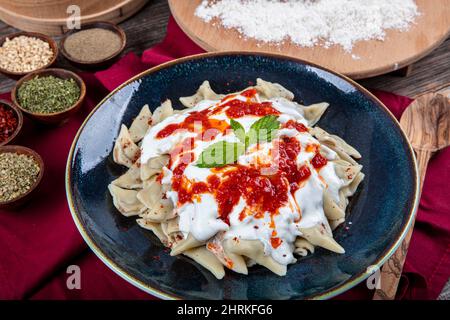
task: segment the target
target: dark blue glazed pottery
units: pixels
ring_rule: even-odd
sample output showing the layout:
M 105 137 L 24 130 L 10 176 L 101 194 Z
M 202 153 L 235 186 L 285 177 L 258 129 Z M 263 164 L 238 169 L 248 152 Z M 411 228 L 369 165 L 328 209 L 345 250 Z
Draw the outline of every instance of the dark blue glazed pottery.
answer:
M 212 53 L 181 59 L 149 70 L 122 85 L 101 102 L 85 121 L 75 139 L 68 159 L 66 180 L 67 196 L 74 220 L 85 240 L 99 258 L 118 274 L 141 289 L 161 298 L 212 299 L 315 299 L 330 298 L 351 288 L 369 276 L 367 269 L 371 266 L 379 266 L 395 251 L 409 228 L 418 203 L 417 170 L 412 150 L 395 119 L 380 102 L 364 89 L 352 81 L 335 73 L 299 60 L 274 55 L 238 53 Z M 251 267 L 248 277 L 228 271 L 224 280 L 218 280 L 201 266 L 183 256 L 171 257 L 152 233 L 139 227 L 132 218 L 125 218 L 114 208 L 107 187 L 110 182 L 124 172 L 124 168 L 113 163 L 111 152 L 121 124 L 129 125 L 145 103 L 153 109 L 166 99 L 170 98 L 176 107 L 181 107 L 177 98 L 194 94 L 203 80 L 209 80 L 213 89 L 220 93 L 234 92 L 255 83 L 257 77 L 273 82 L 277 82 L 294 92 L 296 101 L 307 105 L 324 101 L 331 104 L 318 125 L 343 138 L 361 152 L 363 169 L 366 177 L 348 208 L 347 222 L 335 231 L 335 238 L 346 250 L 345 254 L 339 255 L 321 249 L 289 266 L 286 277 L 280 277 L 261 267 Z

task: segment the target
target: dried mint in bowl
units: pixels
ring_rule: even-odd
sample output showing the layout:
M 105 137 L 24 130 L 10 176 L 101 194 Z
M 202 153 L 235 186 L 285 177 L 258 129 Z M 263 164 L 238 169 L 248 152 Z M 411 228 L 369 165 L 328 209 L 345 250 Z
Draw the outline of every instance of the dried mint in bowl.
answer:
M 33 113 L 47 114 L 64 111 L 75 104 L 78 100 L 80 96 L 80 89 L 75 80 L 73 79 L 63 79 L 52 76 L 45 76 L 41 77 L 37 76 L 35 78 L 25 82 L 18 88 L 18 102 L 23 108 Z

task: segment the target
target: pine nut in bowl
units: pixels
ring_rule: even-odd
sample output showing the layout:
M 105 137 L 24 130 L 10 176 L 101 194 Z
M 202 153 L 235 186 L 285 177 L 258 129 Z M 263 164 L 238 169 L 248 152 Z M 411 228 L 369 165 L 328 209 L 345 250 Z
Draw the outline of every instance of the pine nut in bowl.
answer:
M 29 201 L 34 194 L 43 176 L 44 170 L 44 163 L 40 155 L 31 149 L 21 146 L 10 145 L 0 147 L 0 209 L 14 209 L 19 207 Z
M 50 37 L 43 34 L 30 32 L 20 32 L 7 35 L 0 38 L 0 73 L 14 79 L 18 79 L 29 73 L 50 67 L 56 60 L 59 52 L 56 42 Z
M 86 87 L 84 82 L 78 75 L 71 71 L 63 69 L 45 69 L 30 74 L 20 79 L 13 89 L 11 94 L 14 104 L 27 116 L 36 121 L 48 124 L 61 124 L 66 122 L 73 114 L 77 112 L 82 105 L 86 92 Z
M 126 34 L 120 27 L 112 23 L 104 21 L 99 21 L 83 25 L 80 29 L 75 29 L 66 33 L 60 42 L 60 49 L 63 56 L 76 66 L 82 68 L 94 69 L 104 68 L 112 64 L 119 56 L 124 49 L 126 44 Z
M 19 133 L 22 127 L 23 123 L 23 116 L 21 111 L 17 107 L 5 100 L 0 99 L 0 147 L 7 144 L 11 143 L 15 140 Z

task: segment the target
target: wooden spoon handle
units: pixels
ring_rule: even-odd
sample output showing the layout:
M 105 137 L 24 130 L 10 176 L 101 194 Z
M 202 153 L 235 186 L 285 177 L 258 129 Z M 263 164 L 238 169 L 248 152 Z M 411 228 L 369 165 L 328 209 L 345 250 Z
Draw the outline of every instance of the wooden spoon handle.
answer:
M 380 284 L 381 288 L 376 290 L 373 299 L 376 300 L 393 300 L 395 297 L 405 261 L 414 227 L 415 217 L 410 228 L 401 245 L 382 267 L 380 278 Z M 430 151 L 416 150 L 416 155 L 420 177 L 420 191 L 422 189 L 427 167 L 432 154 Z
M 418 166 L 418 170 L 420 175 L 420 194 L 422 191 L 423 185 L 425 178 L 426 172 L 428 165 L 430 159 L 433 153 L 433 152 L 425 150 L 420 150 L 416 149 L 416 157 Z

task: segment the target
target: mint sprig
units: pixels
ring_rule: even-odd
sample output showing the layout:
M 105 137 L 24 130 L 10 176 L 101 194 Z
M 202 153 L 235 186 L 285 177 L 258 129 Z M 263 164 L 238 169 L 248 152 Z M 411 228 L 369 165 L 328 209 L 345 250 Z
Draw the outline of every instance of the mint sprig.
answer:
M 221 141 L 211 145 L 202 152 L 197 163 L 197 167 L 204 168 L 211 168 L 222 167 L 229 164 L 235 163 L 239 157 L 245 152 L 244 144 L 240 143 L 233 143 L 225 141 Z
M 276 132 L 280 127 L 280 123 L 275 115 L 269 115 L 262 118 L 257 121 L 251 126 L 247 136 L 246 145 L 246 149 L 250 145 L 255 143 L 264 142 L 268 142 L 272 141 L 275 136 Z
M 238 139 L 244 144 L 246 143 L 246 135 L 244 127 L 238 122 L 233 119 L 231 119 L 230 122 L 231 127 L 233 130 Z
M 232 119 L 230 123 L 233 130 L 235 134 L 242 143 L 244 143 L 246 149 L 251 145 L 255 143 L 264 142 L 268 142 L 272 141 L 275 136 L 276 132 L 280 127 L 280 123 L 275 115 L 268 115 L 254 122 L 247 133 L 245 133 L 244 127 L 238 122 Z
M 268 115 L 254 122 L 246 134 L 244 127 L 237 121 L 233 119 L 230 120 L 230 125 L 240 142 L 233 143 L 225 141 L 218 142 L 211 145 L 202 152 L 197 163 L 197 167 L 204 168 L 211 168 L 222 167 L 226 165 L 235 163 L 241 155 L 245 153 L 246 149 L 251 145 L 255 143 L 272 141 L 276 133 L 280 126 L 280 122 L 277 120 L 277 116 L 272 115 Z

